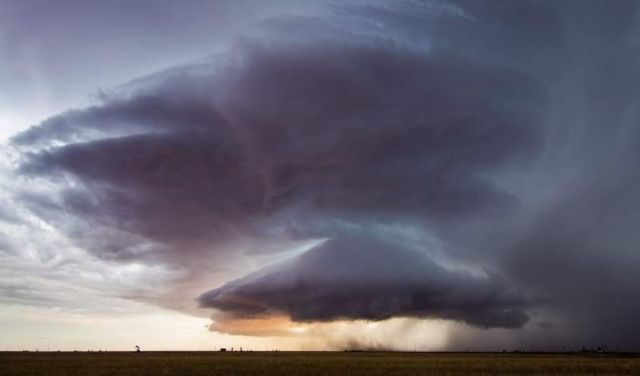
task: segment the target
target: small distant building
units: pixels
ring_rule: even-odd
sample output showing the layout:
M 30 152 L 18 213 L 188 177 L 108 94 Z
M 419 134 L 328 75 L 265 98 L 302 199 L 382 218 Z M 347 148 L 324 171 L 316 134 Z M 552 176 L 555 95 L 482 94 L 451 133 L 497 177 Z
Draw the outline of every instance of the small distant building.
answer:
M 225 348 L 220 348 L 221 353 L 222 352 L 226 352 L 228 350 Z

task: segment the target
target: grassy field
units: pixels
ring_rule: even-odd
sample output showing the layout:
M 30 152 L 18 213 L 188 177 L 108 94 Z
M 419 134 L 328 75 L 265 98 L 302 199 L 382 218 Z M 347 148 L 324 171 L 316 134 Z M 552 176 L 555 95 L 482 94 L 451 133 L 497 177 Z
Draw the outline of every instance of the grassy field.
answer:
M 640 375 L 640 358 L 630 356 L 538 354 L 450 353 L 304 352 L 161 352 L 125 353 L 119 352 L 97 353 L 42 353 L 0 353 L 0 376 L 23 375 L 61 376 L 66 375 L 160 376 L 167 375 L 334 375 L 537 375 Z

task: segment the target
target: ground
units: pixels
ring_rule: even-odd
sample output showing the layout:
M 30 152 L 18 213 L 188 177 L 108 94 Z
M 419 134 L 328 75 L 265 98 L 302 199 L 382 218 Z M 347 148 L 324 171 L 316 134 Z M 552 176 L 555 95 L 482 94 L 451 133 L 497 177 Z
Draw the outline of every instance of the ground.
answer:
M 187 376 L 210 375 L 436 375 L 440 376 L 451 375 L 640 375 L 640 356 L 635 355 L 575 354 L 471 353 L 408 353 L 386 352 L 152 352 L 132 353 L 118 352 L 38 353 L 6 352 L 0 354 L 0 376 L 17 375 L 68 376 L 72 375 L 125 376 L 183 375 Z

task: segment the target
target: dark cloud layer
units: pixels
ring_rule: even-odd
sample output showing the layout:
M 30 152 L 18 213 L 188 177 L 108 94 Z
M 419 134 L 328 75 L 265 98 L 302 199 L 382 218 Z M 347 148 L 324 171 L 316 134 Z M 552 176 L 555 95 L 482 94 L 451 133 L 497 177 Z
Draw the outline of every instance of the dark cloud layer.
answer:
M 620 1 L 608 7 L 599 2 L 493 1 L 407 2 L 337 8 L 333 16 L 299 18 L 292 16 L 271 20 L 263 36 L 240 40 L 224 62 L 156 77 L 132 92 L 107 94 L 98 105 L 55 116 L 13 138 L 14 146 L 23 150 L 22 174 L 57 182 L 62 191 L 50 197 L 24 197 L 33 211 L 54 222 L 94 254 L 108 259 L 159 262 L 187 268 L 190 278 L 202 278 L 240 252 L 269 253 L 293 241 L 328 239 L 321 245 L 211 290 L 200 297 L 200 304 L 242 317 L 288 314 L 293 320 L 380 319 L 405 316 L 456 320 L 480 327 L 522 328 L 531 317 L 561 317 L 559 337 L 571 341 L 604 341 L 636 349 L 639 345 L 632 320 L 640 311 L 634 298 L 640 286 L 632 276 L 637 265 L 639 176 L 632 167 L 640 141 L 634 104 L 638 94 L 637 49 L 630 36 L 636 28 L 637 3 Z
M 171 78 L 156 88 L 125 98 L 107 98 L 104 104 L 55 117 L 13 139 L 16 144 L 39 144 L 43 142 L 81 140 L 97 132 L 118 135 L 54 147 L 32 154 L 22 169 L 31 175 L 66 173 L 91 186 L 87 192 L 67 191 L 62 199 L 65 210 L 130 231 L 173 246 L 182 240 L 207 244 L 234 233 L 255 231 L 250 221 L 269 226 L 269 217 L 298 204 L 321 216 L 386 218 L 398 214 L 418 220 L 464 218 L 502 210 L 514 205 L 516 199 L 480 175 L 530 153 L 536 142 L 531 125 L 532 107 L 539 105 L 539 94 L 518 93 L 518 87 L 535 87 L 525 75 L 488 65 L 479 65 L 451 57 L 433 57 L 389 44 L 366 46 L 338 45 L 334 43 L 324 46 L 246 47 L 239 63 L 227 77 L 205 77 L 203 82 L 186 75 Z M 296 237 L 329 236 L 335 230 L 295 225 Z M 506 75 L 512 78 L 509 84 L 501 83 Z
M 519 327 L 527 321 L 527 315 L 523 311 L 526 302 L 501 282 L 492 277 L 475 277 L 468 273 L 451 271 L 437 265 L 426 255 L 417 250 L 406 249 L 404 245 L 371 238 L 363 239 L 351 238 L 344 240 L 331 239 L 301 255 L 229 283 L 200 297 L 202 305 L 230 312 L 239 317 L 247 316 L 252 317 L 286 314 L 296 321 L 325 321 L 341 319 L 358 319 L 381 320 L 397 316 L 440 318 L 457 320 L 481 327 Z

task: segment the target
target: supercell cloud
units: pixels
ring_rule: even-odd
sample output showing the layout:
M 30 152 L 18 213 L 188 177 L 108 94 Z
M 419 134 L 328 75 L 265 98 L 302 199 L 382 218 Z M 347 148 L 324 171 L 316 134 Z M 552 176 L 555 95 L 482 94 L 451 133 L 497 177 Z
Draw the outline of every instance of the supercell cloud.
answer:
M 532 332 L 552 330 L 551 337 L 573 343 L 603 343 L 637 349 L 640 345 L 634 319 L 640 312 L 640 283 L 633 276 L 639 265 L 640 179 L 636 167 L 640 142 L 638 47 L 636 43 L 638 4 L 634 3 L 522 1 L 413 1 L 329 6 L 317 14 L 274 16 L 258 32 L 236 39 L 226 51 L 205 64 L 177 67 L 102 93 L 96 105 L 56 115 L 12 138 L 12 147 L 21 153 L 18 174 L 53 188 L 46 195 L 23 191 L 20 198 L 31 211 L 69 235 L 76 245 L 105 260 L 163 265 L 180 274 L 154 302 L 179 309 L 196 304 L 238 319 L 287 316 L 293 321 L 376 320 L 403 317 L 451 320 L 480 328 L 509 328 L 517 342 L 526 343 Z M 186 284 L 201 289 L 186 297 L 179 292 Z

